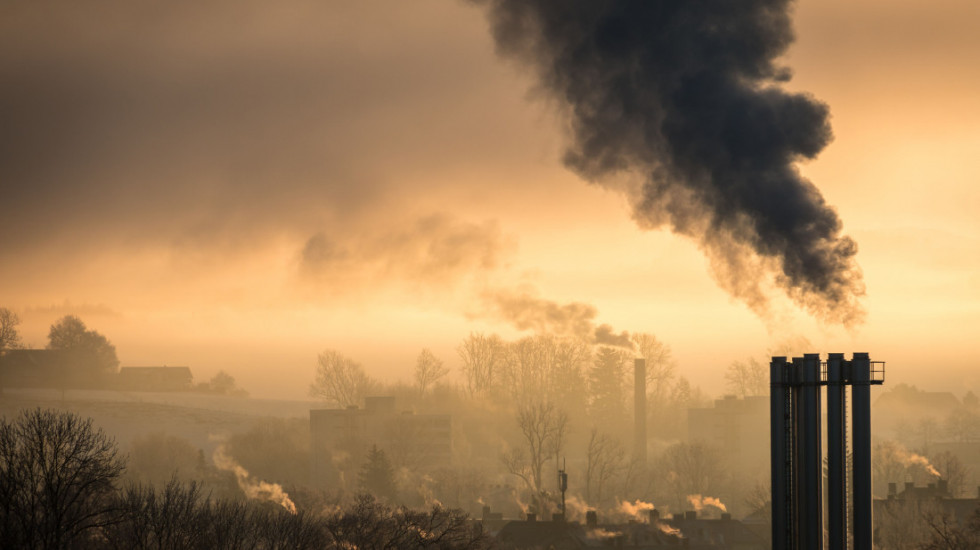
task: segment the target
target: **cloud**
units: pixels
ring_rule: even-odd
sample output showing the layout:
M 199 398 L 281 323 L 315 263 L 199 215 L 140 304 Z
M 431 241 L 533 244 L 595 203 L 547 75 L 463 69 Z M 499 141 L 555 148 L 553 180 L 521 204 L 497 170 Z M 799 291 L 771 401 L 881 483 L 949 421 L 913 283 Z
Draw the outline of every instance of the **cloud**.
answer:
M 331 239 L 348 227 L 399 225 L 405 212 L 417 216 L 451 207 L 428 199 L 447 186 L 477 185 L 459 175 L 473 169 L 473 157 L 500 165 L 510 151 L 488 146 L 491 136 L 509 123 L 486 109 L 472 109 L 475 98 L 491 97 L 498 85 L 485 70 L 491 55 L 480 55 L 483 42 L 463 39 L 470 28 L 481 25 L 477 14 L 448 26 L 445 7 L 370 1 L 356 3 L 302 0 L 286 5 L 253 0 L 200 3 L 183 0 L 157 5 L 108 0 L 85 4 L 56 0 L 8 4 L 0 21 L 0 110 L 6 113 L 0 137 L 0 258 L 51 250 L 84 256 L 94 249 L 164 247 L 180 254 L 256 251 L 282 235 L 307 237 L 321 230 Z M 453 13 L 471 13 L 462 6 L 451 7 Z

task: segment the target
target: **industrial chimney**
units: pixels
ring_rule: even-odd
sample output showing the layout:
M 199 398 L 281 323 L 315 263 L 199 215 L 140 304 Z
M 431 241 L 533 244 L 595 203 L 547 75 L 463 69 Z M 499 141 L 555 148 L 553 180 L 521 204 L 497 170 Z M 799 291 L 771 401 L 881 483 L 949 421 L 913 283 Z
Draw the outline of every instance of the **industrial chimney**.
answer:
M 855 353 L 849 362 L 842 353 L 829 354 L 827 363 L 822 363 L 818 354 L 809 354 L 787 361 L 787 357 L 773 357 L 771 364 L 771 458 L 772 484 L 772 538 L 774 550 L 824 550 L 821 426 L 821 386 L 827 386 L 827 550 L 848 550 L 848 531 L 852 532 L 854 550 L 872 550 L 870 386 L 884 382 L 884 362 L 871 362 L 867 353 Z M 846 477 L 848 438 L 850 434 L 853 486 L 849 488 Z M 851 387 L 851 429 L 849 435 L 846 394 Z M 847 502 L 853 503 L 853 525 L 848 525 Z

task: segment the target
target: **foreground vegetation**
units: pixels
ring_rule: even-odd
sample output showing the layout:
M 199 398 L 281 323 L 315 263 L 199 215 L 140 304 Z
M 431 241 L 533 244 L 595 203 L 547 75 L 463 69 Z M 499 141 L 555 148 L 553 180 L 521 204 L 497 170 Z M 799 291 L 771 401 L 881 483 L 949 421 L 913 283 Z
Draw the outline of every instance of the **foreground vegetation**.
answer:
M 213 497 L 198 482 L 180 483 L 175 477 L 161 487 L 150 484 L 121 483 L 126 463 L 117 453 L 115 443 L 89 421 L 67 412 L 33 409 L 12 420 L 0 419 L 0 547 L 50 549 L 75 548 L 165 549 L 396 548 L 481 549 L 490 546 L 490 539 L 460 511 L 435 506 L 423 511 L 389 506 L 363 494 L 344 506 L 329 506 L 314 499 L 291 508 L 265 501 Z

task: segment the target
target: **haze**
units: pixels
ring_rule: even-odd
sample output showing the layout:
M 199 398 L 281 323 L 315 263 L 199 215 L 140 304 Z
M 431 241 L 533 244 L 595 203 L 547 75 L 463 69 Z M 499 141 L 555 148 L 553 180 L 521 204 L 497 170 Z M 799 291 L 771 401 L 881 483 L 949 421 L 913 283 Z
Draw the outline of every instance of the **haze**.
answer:
M 889 383 L 909 382 L 958 392 L 980 388 L 973 328 L 980 314 L 978 156 L 980 152 L 976 21 L 980 8 L 975 2 L 799 2 L 793 19 L 797 37 L 784 61 L 794 73 L 786 88 L 811 94 L 829 106 L 834 139 L 815 159 L 798 166 L 843 221 L 843 232 L 856 241 L 866 295 L 859 298 L 865 321 L 844 326 L 805 311 L 778 289 L 768 288 L 765 312 L 724 290 L 695 239 L 636 225 L 626 196 L 586 181 L 561 162 L 570 138 L 564 113 L 526 68 L 497 55 L 484 9 L 451 0 L 271 3 L 252 1 L 215 3 L 5 2 L 0 12 L 0 304 L 19 314 L 24 345 L 44 348 L 51 323 L 73 313 L 114 343 L 122 366 L 189 365 L 199 381 L 225 369 L 254 397 L 306 397 L 319 353 L 329 347 L 359 360 L 373 377 L 408 380 L 420 349 L 429 348 L 458 374 L 456 346 L 473 331 L 511 339 L 537 332 L 576 332 L 577 327 L 507 312 L 516 303 L 556 308 L 593 328 L 654 334 L 672 349 L 679 371 L 715 396 L 723 391 L 725 367 L 804 337 L 812 346 L 790 352 L 865 351 L 888 364 Z

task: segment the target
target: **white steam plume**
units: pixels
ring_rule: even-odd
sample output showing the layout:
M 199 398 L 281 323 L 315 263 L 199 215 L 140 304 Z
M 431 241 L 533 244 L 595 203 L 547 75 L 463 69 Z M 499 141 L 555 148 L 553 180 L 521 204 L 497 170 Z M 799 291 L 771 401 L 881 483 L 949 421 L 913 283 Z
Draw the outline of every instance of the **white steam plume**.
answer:
M 723 512 L 727 512 L 727 508 L 719 499 L 712 497 L 704 497 L 698 493 L 694 495 L 688 495 L 687 499 L 694 509 L 696 511 L 700 512 L 706 507 L 713 507 Z
M 279 484 L 252 479 L 248 471 L 225 453 L 224 445 L 219 445 L 215 450 L 212 457 L 214 464 L 218 469 L 234 473 L 237 483 L 248 498 L 275 502 L 293 514 L 297 513 L 296 506 Z
M 643 519 L 643 514 L 656 508 L 653 504 L 639 500 L 636 500 L 632 503 L 625 501 L 621 502 L 618 507 L 618 511 L 624 514 L 631 516 L 635 519 Z
M 915 453 L 911 452 L 903 455 L 903 460 L 906 466 L 911 466 L 915 465 L 923 467 L 928 473 L 936 477 L 942 477 L 938 470 L 933 466 L 929 460 L 925 457 Z

